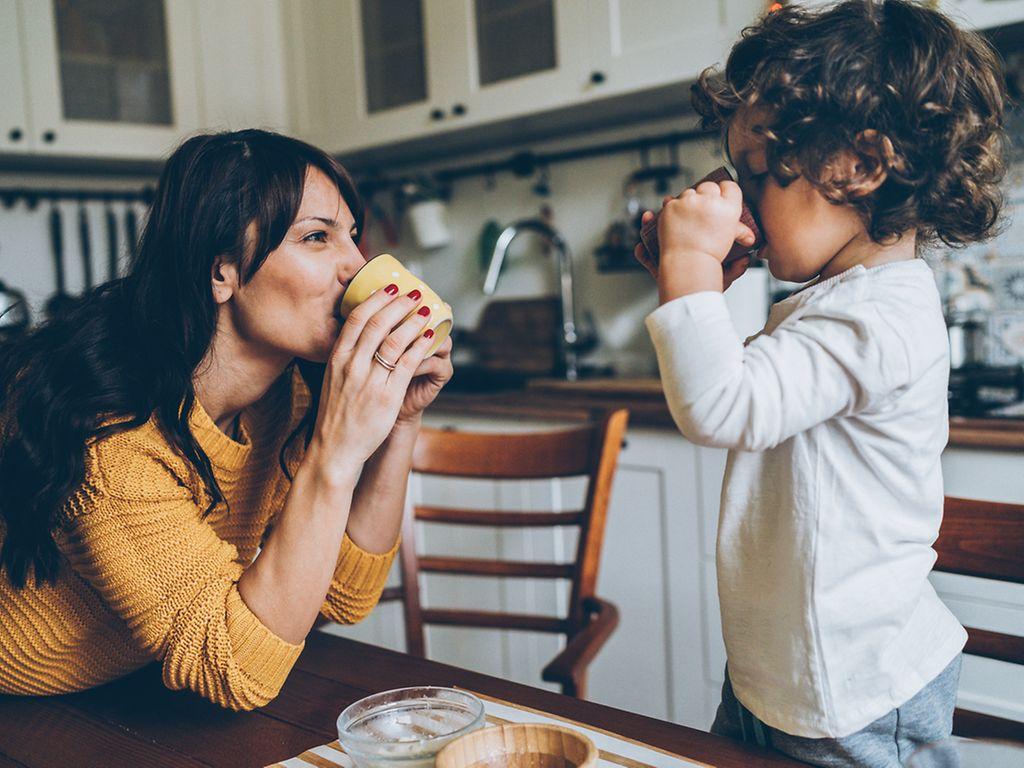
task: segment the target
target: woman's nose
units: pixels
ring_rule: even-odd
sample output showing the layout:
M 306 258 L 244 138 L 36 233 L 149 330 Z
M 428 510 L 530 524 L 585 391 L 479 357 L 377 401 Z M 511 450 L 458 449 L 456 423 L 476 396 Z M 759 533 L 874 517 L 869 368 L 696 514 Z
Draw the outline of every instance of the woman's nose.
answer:
M 338 279 L 340 283 L 347 284 L 362 267 L 367 261 L 362 255 L 357 248 L 353 247 L 344 249 L 339 256 L 337 264 L 338 268 Z

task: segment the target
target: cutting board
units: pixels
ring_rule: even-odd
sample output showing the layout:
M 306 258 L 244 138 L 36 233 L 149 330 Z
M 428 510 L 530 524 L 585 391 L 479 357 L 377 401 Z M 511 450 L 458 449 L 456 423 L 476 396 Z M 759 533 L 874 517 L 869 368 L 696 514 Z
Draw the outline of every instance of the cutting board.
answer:
M 470 336 L 480 366 L 491 371 L 505 371 L 536 375 L 554 375 L 558 369 L 560 348 L 559 331 L 561 324 L 558 298 L 546 297 L 542 298 L 500 300 L 491 302 L 484 308 L 477 328 Z

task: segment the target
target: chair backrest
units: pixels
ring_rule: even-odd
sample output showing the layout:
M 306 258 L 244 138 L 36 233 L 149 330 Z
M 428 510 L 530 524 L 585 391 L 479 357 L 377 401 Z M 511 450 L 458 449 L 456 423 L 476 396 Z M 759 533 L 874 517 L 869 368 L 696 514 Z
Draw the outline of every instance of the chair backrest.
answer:
M 1024 584 L 1024 505 L 990 502 L 946 496 L 943 520 L 939 537 L 934 546 L 938 554 L 934 570 L 988 579 Z M 964 653 L 1024 666 L 1024 637 L 967 627 L 969 637 Z M 955 716 L 954 732 L 963 736 L 1006 738 L 1024 741 L 1024 723 L 958 709 Z
M 584 508 L 566 512 L 488 511 L 431 506 L 411 505 L 403 522 L 401 560 L 402 586 L 385 590 L 382 599 L 403 599 L 408 653 L 425 655 L 423 624 L 514 629 L 567 634 L 571 639 L 586 623 L 585 600 L 594 597 L 612 483 L 628 419 L 628 410 L 621 409 L 608 413 L 599 421 L 560 431 L 505 434 L 454 431 L 423 428 L 412 456 L 414 473 L 457 478 L 512 480 L 588 477 Z M 418 556 L 415 544 L 415 521 L 504 528 L 578 526 L 579 540 L 573 563 L 518 562 L 460 557 Z M 418 574 L 422 572 L 499 577 L 519 577 L 572 580 L 569 615 L 563 618 L 480 610 L 425 608 L 421 605 Z

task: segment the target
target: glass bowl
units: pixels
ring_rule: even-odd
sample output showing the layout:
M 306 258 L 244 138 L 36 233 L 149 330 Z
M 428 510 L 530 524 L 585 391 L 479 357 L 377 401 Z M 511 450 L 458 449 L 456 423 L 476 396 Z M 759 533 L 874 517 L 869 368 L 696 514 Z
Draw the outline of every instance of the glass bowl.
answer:
M 483 703 L 475 696 L 455 689 L 439 687 L 412 687 L 375 694 L 354 703 L 342 712 L 337 721 L 339 743 L 360 768 L 433 768 L 435 756 L 440 749 L 455 739 L 482 727 L 485 721 Z

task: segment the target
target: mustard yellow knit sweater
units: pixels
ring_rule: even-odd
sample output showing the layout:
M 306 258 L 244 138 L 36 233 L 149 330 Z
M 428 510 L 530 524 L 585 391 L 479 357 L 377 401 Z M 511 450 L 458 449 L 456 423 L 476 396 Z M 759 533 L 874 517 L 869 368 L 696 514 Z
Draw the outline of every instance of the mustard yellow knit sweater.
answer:
M 67 561 L 57 585 L 29 585 L 17 592 L 0 573 L 0 693 L 53 694 L 86 689 L 127 674 L 154 660 L 161 660 L 164 684 L 173 689 L 190 689 L 222 706 L 240 710 L 262 706 L 275 697 L 303 647 L 278 638 L 250 611 L 239 595 L 236 583 L 280 512 L 290 484 L 278 465 L 279 449 L 309 403 L 309 391 L 297 373 L 283 376 L 260 401 L 242 413 L 239 443 L 222 433 L 198 402 L 190 414 L 191 431 L 210 459 L 215 476 L 227 500 L 204 517 L 209 498 L 193 469 L 172 450 L 152 420 L 143 426 L 93 443 L 87 450 L 87 480 L 67 505 L 67 522 L 56 539 Z M 335 621 L 352 624 L 367 616 L 380 597 L 395 552 L 373 554 L 360 550 L 346 535 L 321 613 Z M 289 450 L 289 464 L 296 467 L 301 452 Z

